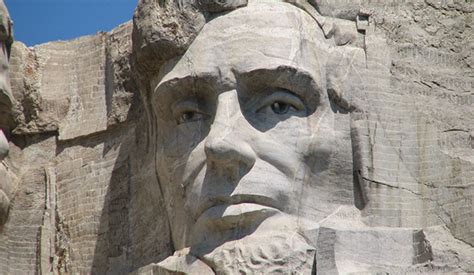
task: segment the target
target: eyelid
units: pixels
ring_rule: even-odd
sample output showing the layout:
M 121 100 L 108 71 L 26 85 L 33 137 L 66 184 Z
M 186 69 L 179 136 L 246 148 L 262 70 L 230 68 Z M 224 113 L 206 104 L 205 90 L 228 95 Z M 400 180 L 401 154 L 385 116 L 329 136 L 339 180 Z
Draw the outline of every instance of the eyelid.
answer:
M 293 105 L 296 109 L 301 110 L 302 110 L 306 107 L 300 97 L 285 89 L 278 89 L 277 91 L 272 93 L 264 98 L 260 108 L 256 111 L 260 111 L 263 108 L 275 102 L 276 101 L 280 101 Z
M 175 103 L 171 106 L 173 117 L 177 117 L 178 116 L 184 112 L 188 112 L 191 111 L 199 113 L 206 115 L 208 115 L 207 113 L 202 110 L 199 103 L 195 100 L 191 100 L 187 99 L 189 100 L 183 100 Z

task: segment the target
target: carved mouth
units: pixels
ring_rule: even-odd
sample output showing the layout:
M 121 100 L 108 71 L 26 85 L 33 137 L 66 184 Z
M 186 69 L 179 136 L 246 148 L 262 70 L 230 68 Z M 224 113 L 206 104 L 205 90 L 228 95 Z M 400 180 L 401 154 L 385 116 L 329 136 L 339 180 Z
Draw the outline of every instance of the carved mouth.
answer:
M 191 232 L 189 246 L 200 244 L 211 247 L 220 241 L 243 237 L 253 232 L 266 220 L 282 212 L 274 207 L 265 206 L 261 204 L 243 202 L 232 204 L 220 204 L 207 208 L 198 218 L 194 224 Z
M 197 228 L 210 226 L 214 230 L 226 230 L 234 228 L 250 228 L 261 223 L 264 220 L 273 215 L 280 213 L 280 211 L 275 208 L 252 203 L 239 203 L 241 204 L 223 205 L 217 205 L 206 210 L 198 219 L 196 223 Z
M 255 195 L 234 195 L 229 197 L 213 198 L 202 203 L 196 212 L 196 220 L 200 219 L 203 215 L 209 216 L 212 212 L 211 216 L 215 218 L 229 216 L 239 216 L 256 211 L 260 212 L 268 210 L 273 210 L 270 212 L 278 212 L 282 211 L 278 202 L 268 197 Z M 232 207 L 237 206 L 239 207 Z

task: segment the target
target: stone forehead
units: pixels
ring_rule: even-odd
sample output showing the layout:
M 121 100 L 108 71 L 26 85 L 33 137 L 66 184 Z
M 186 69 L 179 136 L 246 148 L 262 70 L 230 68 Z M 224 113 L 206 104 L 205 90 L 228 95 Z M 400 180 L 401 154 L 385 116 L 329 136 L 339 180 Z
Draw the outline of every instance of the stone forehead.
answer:
M 241 71 L 256 69 L 262 66 L 274 68 L 283 65 L 291 66 L 295 65 L 307 72 L 316 74 L 318 79 L 322 79 L 322 68 L 329 50 L 329 46 L 321 30 L 314 19 L 303 10 L 285 2 L 251 1 L 248 5 L 218 17 L 207 23 L 193 42 L 184 56 L 176 65 L 167 67 L 174 70 L 170 73 L 166 68 L 161 72 L 165 75 L 160 82 L 174 78 L 178 78 L 195 73 L 195 70 L 202 72 L 210 72 L 227 65 L 232 66 L 233 70 Z
M 220 28 L 224 32 L 232 34 L 232 30 L 240 29 L 242 31 L 257 31 L 259 27 L 267 30 L 282 27 L 286 28 L 291 27 L 299 30 L 301 34 L 312 32 L 320 33 L 321 37 L 314 37 L 318 39 L 322 37 L 322 32 L 317 23 L 307 12 L 289 3 L 278 1 L 270 1 L 250 1 L 247 6 L 241 7 L 229 13 L 219 16 L 207 23 L 201 31 L 201 33 L 206 33 L 210 28 L 214 34 L 216 28 Z

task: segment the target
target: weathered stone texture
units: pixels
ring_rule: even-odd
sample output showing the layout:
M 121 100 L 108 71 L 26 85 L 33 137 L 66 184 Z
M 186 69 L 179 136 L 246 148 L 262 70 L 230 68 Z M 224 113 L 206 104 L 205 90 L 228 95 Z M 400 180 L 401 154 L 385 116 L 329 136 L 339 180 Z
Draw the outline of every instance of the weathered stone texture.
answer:
M 20 43 L 15 43 L 11 63 L 12 72 L 11 77 L 16 103 L 14 113 L 17 126 L 14 130 L 13 143 L 17 145 L 11 148 L 12 168 L 20 179 L 10 211 L 8 224 L 2 229 L 0 251 L 0 274 L 41 272 L 84 273 L 122 273 L 159 260 L 169 254 L 169 235 L 166 222 L 156 222 L 164 216 L 156 184 L 150 187 L 156 176 L 152 168 L 153 163 L 147 155 L 146 131 L 147 121 L 139 118 L 140 110 L 137 105 L 137 92 L 130 74 L 131 24 L 126 22 L 109 33 L 103 33 L 70 41 L 52 42 L 29 49 Z M 135 130 L 138 126 L 143 130 Z
M 57 102 L 58 97 L 62 99 L 66 112 L 55 114 L 59 123 L 59 140 L 65 140 L 105 130 L 107 125 L 107 111 L 105 99 L 105 78 L 104 74 L 105 54 L 105 35 L 83 38 L 70 42 L 47 44 L 36 49 L 36 54 L 41 57 L 38 61 L 41 77 L 40 85 L 42 90 L 41 95 L 46 107 L 44 111 L 49 112 L 48 102 Z M 53 112 L 59 108 L 53 108 Z
M 118 27 L 109 34 L 101 33 L 95 36 L 84 37 L 68 42 L 56 42 L 40 45 L 34 48 L 27 48 L 20 43 L 15 44 L 12 60 L 12 84 L 17 102 L 17 126 L 14 133 L 25 134 L 58 131 L 60 140 L 66 140 L 88 135 L 106 130 L 108 127 L 126 120 L 133 96 L 130 90 L 134 88 L 131 79 L 124 79 L 123 75 L 129 72 L 128 58 L 130 53 L 130 42 L 128 38 L 131 33 L 131 25 L 129 23 Z
M 368 72 L 367 96 L 369 119 L 365 127 L 367 131 L 360 134 L 369 137 L 363 148 L 360 161 L 363 165 L 359 179 L 363 185 L 374 191 L 364 212 L 371 223 L 380 225 L 418 227 L 446 224 L 456 237 L 472 244 L 474 214 L 472 186 L 474 164 L 472 160 L 473 148 L 470 144 L 474 103 L 472 67 L 466 58 L 473 49 L 469 42 L 474 32 L 468 23 L 472 18 L 472 4 L 459 1 L 438 6 L 417 1 L 403 4 L 394 3 L 385 9 L 372 8 L 372 17 L 381 33 L 386 39 L 387 46 L 380 45 L 371 52 L 371 46 L 367 45 L 368 66 L 375 69 Z M 377 55 L 371 66 L 371 53 Z M 383 87 L 380 78 L 389 80 Z M 389 75 L 384 77 L 379 74 L 384 71 Z M 370 85 L 372 79 L 377 85 Z
M 54 157 L 54 151 L 48 150 L 38 150 L 38 148 L 54 148 L 54 138 L 42 137 L 35 137 L 21 146 L 22 150 L 17 147 L 11 148 L 11 156 L 20 162 L 25 163 L 32 161 L 28 166 L 22 165 L 15 173 L 20 176 L 20 182 L 16 190 L 15 195 L 11 205 L 9 219 L 5 226 L 2 229 L 2 241 L 0 257 L 1 272 L 4 274 L 21 273 L 28 273 L 39 269 L 39 259 L 38 257 L 41 226 L 43 222 L 45 212 L 46 190 L 46 174 L 45 167 L 47 167 L 50 159 Z

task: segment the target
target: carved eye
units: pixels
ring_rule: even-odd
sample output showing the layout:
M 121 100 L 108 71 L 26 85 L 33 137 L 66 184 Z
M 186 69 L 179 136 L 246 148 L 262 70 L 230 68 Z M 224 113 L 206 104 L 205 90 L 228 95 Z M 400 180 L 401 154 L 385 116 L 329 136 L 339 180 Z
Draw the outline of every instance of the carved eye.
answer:
M 177 121 L 178 125 L 181 124 L 196 121 L 205 119 L 205 115 L 201 113 L 194 111 L 186 111 L 182 113 L 181 114 Z
M 280 115 L 288 113 L 291 107 L 295 108 L 293 107 L 295 106 L 290 106 L 292 105 L 282 102 L 274 102 L 271 106 L 272 111 L 276 114 L 278 114 Z
M 279 115 L 284 115 L 289 113 L 296 114 L 301 112 L 305 112 L 305 106 L 302 100 L 297 96 L 293 93 L 287 90 L 283 89 L 277 89 L 268 95 L 262 100 L 260 105 L 261 107 L 257 109 L 257 113 L 265 113 L 268 115 L 274 114 Z
M 195 115 L 195 113 L 193 112 L 186 112 L 182 114 L 179 120 L 181 123 L 184 122 L 192 120 Z
M 180 101 L 172 105 L 172 113 L 175 120 L 178 125 L 193 122 L 205 120 L 211 117 L 207 113 L 203 105 L 197 99 L 193 98 L 189 98 Z

